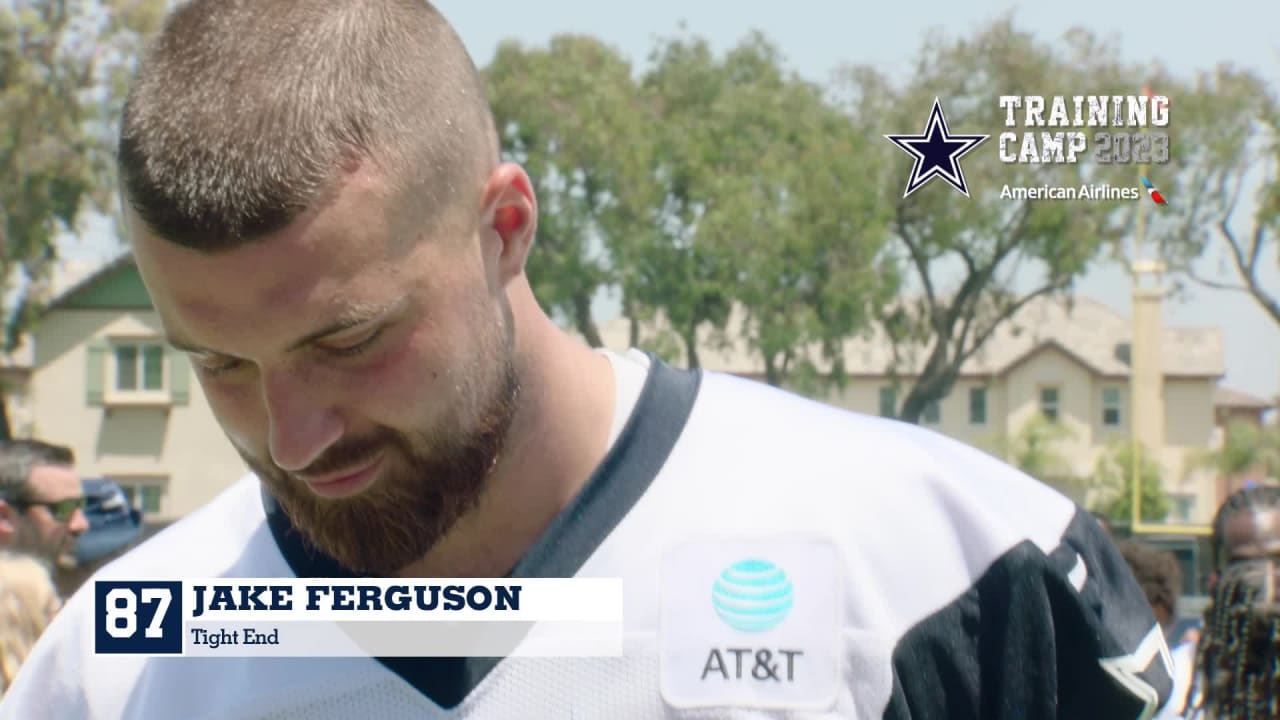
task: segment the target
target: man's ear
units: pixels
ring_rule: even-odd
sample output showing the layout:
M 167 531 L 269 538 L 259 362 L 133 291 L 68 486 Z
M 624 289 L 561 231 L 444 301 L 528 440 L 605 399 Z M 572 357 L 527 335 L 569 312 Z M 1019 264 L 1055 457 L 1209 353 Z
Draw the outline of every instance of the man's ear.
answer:
M 531 181 L 524 169 L 513 163 L 503 163 L 494 170 L 487 181 L 484 192 L 484 216 L 481 229 L 487 240 L 497 241 L 496 252 L 500 282 L 504 284 L 524 272 L 525 265 L 535 234 L 537 222 L 537 204 Z
M 7 545 L 12 539 L 16 531 L 17 510 L 12 506 L 0 499 L 0 546 Z

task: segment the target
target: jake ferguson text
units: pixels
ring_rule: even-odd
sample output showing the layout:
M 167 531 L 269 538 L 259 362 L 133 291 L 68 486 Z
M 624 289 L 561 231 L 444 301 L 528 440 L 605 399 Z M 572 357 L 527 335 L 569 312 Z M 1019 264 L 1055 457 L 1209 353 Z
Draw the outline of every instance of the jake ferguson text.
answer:
M 518 585 L 475 586 L 455 585 L 310 585 L 298 590 L 305 590 L 305 611 L 433 611 L 520 610 L 522 586 Z M 197 585 L 193 587 L 195 600 L 192 617 L 201 617 L 207 612 L 232 611 L 291 611 L 302 598 L 295 598 L 295 587 L 290 585 Z

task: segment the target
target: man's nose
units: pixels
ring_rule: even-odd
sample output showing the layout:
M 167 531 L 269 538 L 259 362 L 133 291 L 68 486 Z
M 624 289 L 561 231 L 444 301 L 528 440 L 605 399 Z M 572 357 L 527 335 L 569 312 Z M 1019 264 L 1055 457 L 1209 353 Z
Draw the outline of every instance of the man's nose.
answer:
M 77 508 L 72 515 L 68 522 L 67 527 L 69 533 L 75 536 L 79 536 L 89 529 L 89 523 L 82 509 Z
M 268 416 L 268 448 L 274 463 L 285 471 L 296 472 L 308 467 L 343 435 L 343 423 L 341 417 L 311 383 L 306 383 L 294 373 L 283 371 L 263 376 L 263 393 Z

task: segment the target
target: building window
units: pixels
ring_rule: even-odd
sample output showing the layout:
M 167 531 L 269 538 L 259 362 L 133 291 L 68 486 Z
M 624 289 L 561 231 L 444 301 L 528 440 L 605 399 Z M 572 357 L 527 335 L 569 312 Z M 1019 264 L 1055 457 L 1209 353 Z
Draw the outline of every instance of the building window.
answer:
M 897 408 L 896 389 L 892 387 L 887 386 L 879 388 L 879 414 L 883 417 L 897 417 Z
M 115 371 L 114 376 L 114 391 L 122 393 L 151 392 L 164 390 L 164 347 L 156 343 L 119 343 L 114 346 Z
M 1056 387 L 1044 387 L 1040 389 L 1040 412 L 1045 418 L 1051 421 L 1055 421 L 1059 420 L 1059 389 Z
M 1192 515 L 1194 510 L 1196 497 L 1193 495 L 1178 493 L 1170 493 L 1170 498 L 1173 502 L 1172 514 L 1174 522 L 1187 523 L 1191 522 Z
M 976 387 L 969 390 L 969 423 L 975 425 L 985 425 L 987 421 L 987 389 L 982 387 Z
M 931 401 L 923 407 L 922 420 L 925 424 L 935 425 L 940 424 L 940 403 L 937 401 Z
M 1120 388 L 1104 388 L 1102 392 L 1102 421 L 1104 426 L 1109 427 L 1119 427 L 1121 424 L 1121 397 Z
M 138 485 L 122 485 L 123 489 L 129 500 L 130 505 L 144 514 L 157 514 L 160 510 L 162 491 L 161 486 L 154 484 L 140 484 Z

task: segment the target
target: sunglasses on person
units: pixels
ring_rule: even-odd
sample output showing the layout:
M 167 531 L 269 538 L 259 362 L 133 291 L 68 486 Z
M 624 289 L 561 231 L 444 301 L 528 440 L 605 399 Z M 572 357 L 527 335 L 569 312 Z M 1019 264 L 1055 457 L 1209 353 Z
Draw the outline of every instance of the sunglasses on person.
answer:
M 46 508 L 55 519 L 60 522 L 65 522 L 71 519 L 75 512 L 84 508 L 85 502 L 83 496 L 56 501 L 40 501 L 17 499 L 6 501 L 11 505 L 21 510 L 39 506 Z

